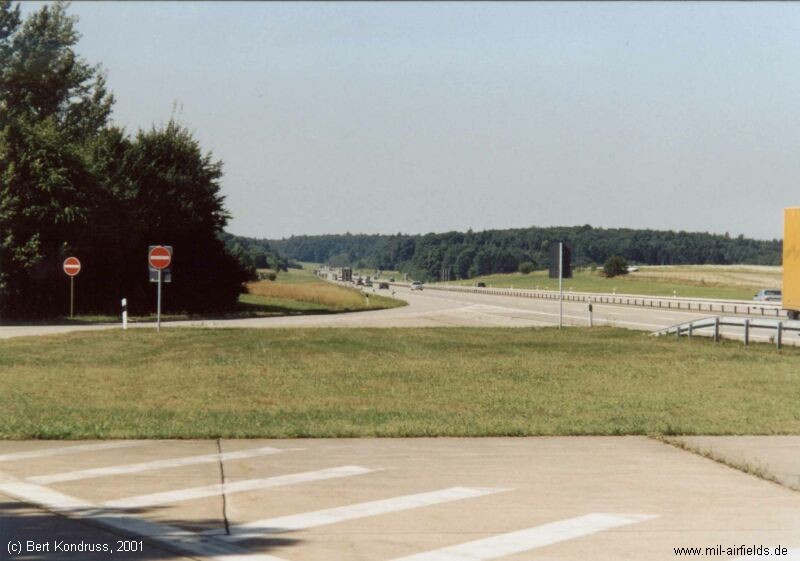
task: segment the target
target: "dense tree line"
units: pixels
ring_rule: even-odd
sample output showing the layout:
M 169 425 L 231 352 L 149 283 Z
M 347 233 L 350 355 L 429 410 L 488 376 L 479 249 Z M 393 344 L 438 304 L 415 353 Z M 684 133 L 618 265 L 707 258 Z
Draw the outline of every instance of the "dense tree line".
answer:
M 561 240 L 572 244 L 572 262 L 577 266 L 602 265 L 611 255 L 619 255 L 633 263 L 657 265 L 682 264 L 748 264 L 779 265 L 781 261 L 781 242 L 777 240 L 764 241 L 726 235 L 651 230 L 594 228 L 587 225 L 575 227 L 557 227 L 437 233 L 422 235 L 368 235 L 358 234 L 307 236 L 296 236 L 270 242 L 272 247 L 288 258 L 331 264 L 335 266 L 350 265 L 407 272 L 415 278 L 431 280 L 448 276 L 452 279 L 467 278 L 485 274 L 517 271 L 523 263 L 538 269 L 547 268 L 550 244 Z
M 148 282 L 147 247 L 154 243 L 174 246 L 172 284 L 165 286 L 164 310 L 206 311 L 224 309 L 234 304 L 247 273 L 238 259 L 228 253 L 219 236 L 228 219 L 220 192 L 221 163 L 206 154 L 185 127 L 175 122 L 130 135 L 110 122 L 114 98 L 107 90 L 102 70 L 79 57 L 74 49 L 80 37 L 64 3 L 47 4 L 22 21 L 19 6 L 0 0 L 0 317 L 36 317 L 64 314 L 68 300 L 68 281 L 60 266 L 66 256 L 75 254 L 84 264 L 76 283 L 76 301 L 80 312 L 118 313 L 120 299 L 127 296 L 132 313 L 153 311 L 155 287 Z
M 267 240 L 241 236 L 237 236 L 227 232 L 221 232 L 218 237 L 223 241 L 227 250 L 239 260 L 247 270 L 251 277 L 255 279 L 255 270 L 260 269 L 271 269 L 277 271 L 286 271 L 289 266 L 298 266 L 298 264 L 289 261 L 278 253 Z

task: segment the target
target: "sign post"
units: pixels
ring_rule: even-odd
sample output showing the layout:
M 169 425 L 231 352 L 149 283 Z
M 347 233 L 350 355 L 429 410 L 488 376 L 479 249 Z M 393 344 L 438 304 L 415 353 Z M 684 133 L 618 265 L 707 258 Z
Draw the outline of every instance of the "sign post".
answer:
M 572 278 L 571 253 L 571 246 L 567 243 L 561 242 L 557 242 L 550 245 L 550 257 L 549 278 L 558 278 L 559 282 L 559 330 L 563 325 L 563 278 Z
M 80 261 L 75 257 L 71 257 L 66 258 L 63 264 L 63 270 L 70 278 L 70 318 L 74 318 L 74 278 L 80 273 L 81 267 Z
M 158 277 L 157 300 L 157 331 L 160 331 L 161 300 L 162 280 L 162 270 L 170 266 L 172 254 L 171 247 L 158 245 L 150 248 L 148 256 L 148 260 L 150 267 L 157 270 Z
M 559 246 L 558 250 L 559 256 L 559 329 L 562 329 L 563 323 L 563 242 L 559 242 Z

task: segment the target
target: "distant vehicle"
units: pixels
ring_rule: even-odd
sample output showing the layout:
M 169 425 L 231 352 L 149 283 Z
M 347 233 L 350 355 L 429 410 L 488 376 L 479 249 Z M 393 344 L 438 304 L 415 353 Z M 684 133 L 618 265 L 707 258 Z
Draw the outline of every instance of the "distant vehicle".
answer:
M 782 291 L 778 289 L 765 289 L 760 291 L 754 296 L 753 300 L 758 301 L 782 301 Z
M 390 277 L 389 282 L 395 282 L 395 277 Z
M 364 284 L 364 283 L 363 279 L 359 277 L 356 282 L 356 285 L 359 286 L 363 286 Z
M 380 282 L 378 288 L 381 289 L 389 289 L 390 287 L 389 283 L 384 281 Z
M 477 282 L 475 285 L 476 287 L 481 288 L 485 288 L 486 286 L 485 282 Z
M 633 272 L 637 272 L 639 271 L 639 267 L 637 266 L 628 266 L 627 268 L 627 272 L 629 273 Z
M 414 281 L 411 285 L 410 290 L 418 290 L 422 291 L 423 289 L 423 283 L 419 281 Z

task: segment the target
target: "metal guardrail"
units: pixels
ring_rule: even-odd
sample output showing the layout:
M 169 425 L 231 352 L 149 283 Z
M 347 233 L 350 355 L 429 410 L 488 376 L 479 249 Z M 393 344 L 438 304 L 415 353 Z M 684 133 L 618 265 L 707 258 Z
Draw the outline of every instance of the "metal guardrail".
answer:
M 677 298 L 628 295 L 614 295 L 595 293 L 583 293 L 564 292 L 564 301 L 571 301 L 591 303 L 633 306 L 652 308 L 702 312 L 714 312 L 778 318 L 786 316 L 786 312 L 775 304 L 756 304 L 746 301 Z M 506 288 L 501 289 L 493 288 L 484 288 L 450 285 L 425 284 L 425 290 L 435 290 L 499 295 L 552 300 L 559 300 L 559 291 L 533 290 Z M 408 283 L 391 283 L 398 286 L 404 286 Z
M 731 336 L 730 332 L 723 334 L 721 327 L 737 327 L 742 329 L 741 334 L 745 345 L 749 345 L 752 333 L 757 330 L 766 331 L 770 341 L 774 342 L 777 349 L 781 348 L 784 342 L 784 333 L 791 332 L 800 333 L 800 321 L 771 319 L 714 316 L 677 324 L 652 333 L 656 336 L 664 336 L 674 334 L 679 337 L 686 336 L 690 338 L 694 335 L 705 330 L 711 330 L 709 334 L 716 343 L 724 336 Z

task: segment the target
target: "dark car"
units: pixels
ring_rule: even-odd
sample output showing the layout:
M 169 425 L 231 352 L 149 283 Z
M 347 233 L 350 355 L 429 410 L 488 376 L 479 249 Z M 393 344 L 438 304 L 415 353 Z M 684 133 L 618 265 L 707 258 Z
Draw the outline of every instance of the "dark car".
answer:
M 378 288 L 381 289 L 389 289 L 390 287 L 390 286 L 388 282 L 380 282 Z
M 485 288 L 486 286 L 487 285 L 483 282 L 478 282 L 474 285 L 477 287 L 481 288 Z

